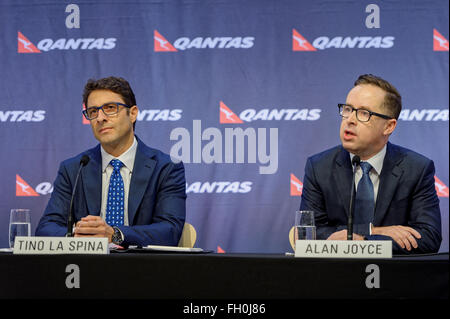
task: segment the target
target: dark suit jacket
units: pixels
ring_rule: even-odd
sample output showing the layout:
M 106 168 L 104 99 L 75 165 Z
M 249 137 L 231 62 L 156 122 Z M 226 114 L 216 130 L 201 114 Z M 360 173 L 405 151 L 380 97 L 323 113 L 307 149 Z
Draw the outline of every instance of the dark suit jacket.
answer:
M 380 181 L 373 222 L 374 226 L 402 225 L 412 227 L 420 233 L 422 238 L 418 240 L 418 248 L 411 251 L 413 253 L 429 253 L 438 251 L 441 243 L 441 218 L 438 198 L 436 193 L 434 177 L 435 171 L 433 162 L 425 157 L 410 150 L 388 143 L 385 157 L 380 177 Z M 352 175 L 352 168 L 349 154 L 341 145 L 308 158 L 306 165 L 300 210 L 313 210 L 315 215 L 318 239 L 326 239 L 334 232 L 346 229 L 351 191 Z M 408 253 L 406 249 L 404 250 L 393 241 L 393 253 Z M 366 238 L 371 240 L 382 239 L 391 239 L 390 237 L 373 235 Z M 358 230 L 368 225 L 354 225 L 354 232 L 358 234 Z
M 177 246 L 185 222 L 185 202 L 186 198 L 184 166 L 181 162 L 177 164 L 173 163 L 168 155 L 146 146 L 141 140 L 137 138 L 138 143 L 133 171 L 131 179 L 128 200 L 128 218 L 130 226 L 119 226 L 125 237 L 124 246 L 131 245 L 145 246 L 151 244 Z M 54 190 L 36 230 L 36 236 L 64 236 L 67 231 L 67 222 L 71 195 L 81 157 L 85 154 L 91 158 L 88 164 L 82 169 L 75 194 L 73 211 L 76 222 L 86 215 L 100 215 L 102 188 L 102 165 L 100 144 L 93 148 L 61 163 L 54 185 Z

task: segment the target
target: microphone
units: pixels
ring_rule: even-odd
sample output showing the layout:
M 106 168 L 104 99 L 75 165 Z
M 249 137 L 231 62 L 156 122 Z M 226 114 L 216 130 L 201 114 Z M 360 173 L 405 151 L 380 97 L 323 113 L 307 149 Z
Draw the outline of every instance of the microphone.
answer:
M 349 209 L 349 213 L 347 229 L 347 240 L 352 240 L 353 238 L 353 225 L 354 205 L 354 198 L 356 191 L 355 180 L 355 176 L 356 170 L 358 165 L 360 165 L 360 157 L 357 155 L 355 155 L 352 160 L 353 171 L 352 182 L 352 187 L 350 201 Z
M 69 212 L 67 224 L 67 230 L 66 237 L 73 237 L 73 203 L 75 192 L 80 174 L 81 173 L 81 169 L 88 163 L 90 159 L 88 155 L 83 155 L 80 161 L 80 165 L 77 173 L 73 189 L 70 203 L 70 207 Z

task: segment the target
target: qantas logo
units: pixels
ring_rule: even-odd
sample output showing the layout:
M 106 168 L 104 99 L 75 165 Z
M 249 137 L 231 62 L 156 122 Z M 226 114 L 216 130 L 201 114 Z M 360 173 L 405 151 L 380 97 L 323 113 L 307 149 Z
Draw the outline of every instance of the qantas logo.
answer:
M 137 121 L 177 121 L 181 119 L 182 117 L 182 110 L 180 109 L 140 109 L 138 114 Z
M 433 29 L 433 50 L 436 51 L 449 51 L 449 43 L 447 39 L 443 36 L 435 29 Z
M 58 49 L 59 50 L 88 50 L 99 49 L 97 50 L 107 49 L 107 50 L 115 48 L 117 39 L 115 38 L 82 38 L 74 39 L 72 38 L 68 39 L 62 38 L 55 40 L 48 38 L 40 40 L 36 46 L 25 36 L 19 31 L 18 34 L 18 53 L 42 53 L 42 51 L 46 52 L 52 50 Z
M 301 196 L 302 194 L 303 187 L 303 183 L 293 174 L 291 172 L 290 177 L 290 195 L 293 196 Z
M 174 48 L 172 44 L 167 41 L 157 30 L 154 30 L 154 51 L 157 52 L 177 52 L 178 50 Z
M 228 181 L 224 181 L 220 182 L 194 182 L 190 184 L 186 183 L 186 193 L 210 193 L 208 194 L 215 193 L 249 193 L 252 189 L 252 182 L 248 181 L 241 182 L 237 181 L 232 182 Z
M 434 176 L 435 180 L 435 186 L 437 194 L 440 197 L 449 197 L 449 188 L 436 176 Z
M 292 47 L 293 51 L 314 51 L 334 48 L 338 49 L 349 48 L 351 49 L 356 48 L 369 48 L 386 49 L 394 46 L 395 37 L 391 36 L 377 36 L 373 37 L 369 36 L 362 36 L 350 37 L 338 36 L 331 38 L 325 36 L 321 36 L 315 39 L 312 44 L 295 29 L 292 30 Z
M 399 116 L 399 120 L 410 121 L 449 121 L 449 109 L 403 109 Z
M 18 35 L 18 53 L 41 53 L 41 51 L 35 47 L 35 45 L 29 41 L 19 30 Z
M 22 179 L 17 173 L 16 176 L 16 196 L 39 196 L 29 185 L 29 184 Z
M 317 49 L 312 46 L 297 30 L 293 29 L 293 35 L 292 33 L 293 41 L 293 51 L 317 51 Z
M 232 111 L 221 101 L 220 102 L 220 123 L 225 124 L 241 124 L 244 122 Z
M 250 49 L 254 44 L 255 38 L 250 36 L 244 37 L 196 37 L 192 39 L 187 37 L 178 38 L 171 43 L 158 31 L 154 29 L 154 52 L 176 52 L 191 49 Z
M 8 111 L 0 111 L 0 122 L 40 122 L 44 120 L 45 118 L 45 113 L 47 113 L 43 110 L 34 111 L 30 110 L 25 111 L 21 110 L 10 110 Z
M 52 184 L 48 182 L 44 182 L 37 185 L 35 189 L 32 188 L 20 175 L 16 174 L 16 196 L 21 197 L 27 196 L 28 197 L 32 196 L 30 197 L 41 196 L 38 194 L 45 195 L 49 194 L 53 191 L 53 187 Z
M 237 116 L 224 102 L 220 101 L 219 107 L 220 113 L 220 124 L 241 124 L 244 122 L 250 122 L 258 120 L 269 121 L 276 121 L 287 120 L 285 121 L 293 120 L 306 120 L 310 121 L 319 120 L 321 109 L 300 109 L 296 108 L 282 109 L 273 109 L 265 108 L 258 111 L 252 108 L 245 109 Z

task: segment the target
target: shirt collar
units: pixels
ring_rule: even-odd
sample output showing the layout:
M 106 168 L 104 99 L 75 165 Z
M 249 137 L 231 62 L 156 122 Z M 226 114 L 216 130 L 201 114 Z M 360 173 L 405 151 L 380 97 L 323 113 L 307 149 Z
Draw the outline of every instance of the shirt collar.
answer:
M 135 136 L 134 139 L 132 146 L 118 157 L 115 157 L 105 151 L 103 147 L 101 145 L 102 165 L 102 172 L 106 172 L 105 171 L 109 164 L 111 160 L 116 159 L 120 160 L 132 173 L 133 170 L 135 157 L 137 149 L 137 141 Z
M 385 145 L 378 153 L 369 159 L 364 162 L 368 162 L 376 172 L 379 176 L 381 173 L 381 172 L 383 165 L 384 160 L 386 153 L 387 146 Z M 351 162 L 352 160 L 355 155 L 355 154 L 350 153 L 350 158 Z

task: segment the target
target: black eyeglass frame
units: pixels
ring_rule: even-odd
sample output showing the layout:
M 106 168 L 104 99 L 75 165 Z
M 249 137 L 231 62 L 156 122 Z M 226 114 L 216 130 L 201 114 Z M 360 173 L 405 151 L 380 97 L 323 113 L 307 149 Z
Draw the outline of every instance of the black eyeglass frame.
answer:
M 390 120 L 395 118 L 386 115 L 370 111 L 366 109 L 360 108 L 361 109 L 357 109 L 350 105 L 346 104 L 338 104 L 339 115 L 342 117 L 344 117 L 342 114 L 342 110 L 344 106 L 347 106 L 351 108 L 353 113 L 354 110 L 356 113 L 356 118 L 361 122 L 368 122 L 373 114 L 384 119 Z M 360 120 L 358 116 L 358 111 L 361 110 L 365 111 L 369 113 L 369 118 L 365 121 Z
M 91 109 L 102 110 L 103 113 L 107 116 L 111 116 L 117 114 L 118 114 L 120 105 L 126 107 L 126 108 L 130 108 L 132 107 L 125 104 L 117 102 L 108 102 L 98 107 L 94 106 L 92 106 L 87 108 L 82 111 L 83 114 L 87 120 L 92 120 L 97 118 L 98 116 L 98 112 L 96 117 L 90 118 L 87 113 L 88 109 Z M 111 105 L 109 104 L 114 104 L 117 106 L 117 110 L 115 113 L 107 114 L 103 109 L 104 106 L 107 105 Z

